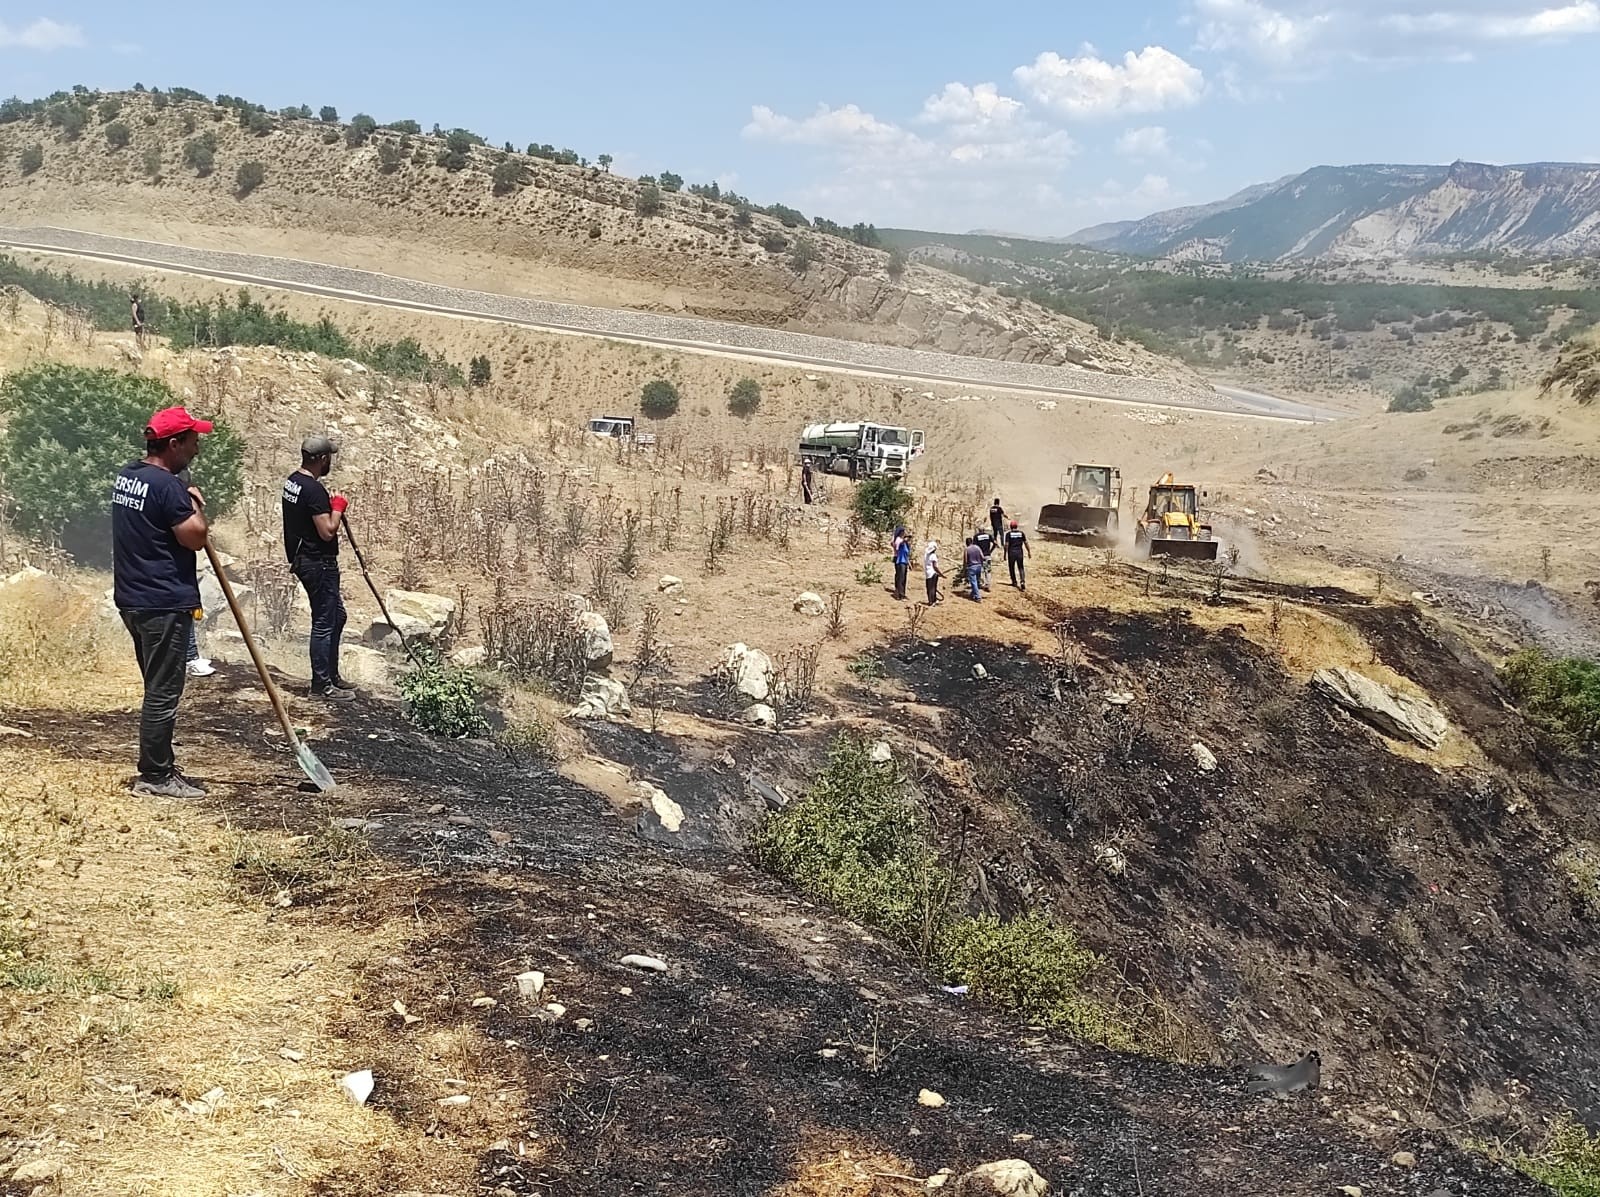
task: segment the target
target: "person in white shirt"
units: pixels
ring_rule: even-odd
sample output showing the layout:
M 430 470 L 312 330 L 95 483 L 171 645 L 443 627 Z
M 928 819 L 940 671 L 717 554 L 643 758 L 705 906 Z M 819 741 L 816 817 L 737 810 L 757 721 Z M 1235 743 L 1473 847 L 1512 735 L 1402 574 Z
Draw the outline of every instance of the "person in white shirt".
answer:
M 938 542 L 930 539 L 924 552 L 924 566 L 928 605 L 935 605 L 939 602 L 938 591 L 938 580 L 943 576 L 939 566 L 938 555 Z

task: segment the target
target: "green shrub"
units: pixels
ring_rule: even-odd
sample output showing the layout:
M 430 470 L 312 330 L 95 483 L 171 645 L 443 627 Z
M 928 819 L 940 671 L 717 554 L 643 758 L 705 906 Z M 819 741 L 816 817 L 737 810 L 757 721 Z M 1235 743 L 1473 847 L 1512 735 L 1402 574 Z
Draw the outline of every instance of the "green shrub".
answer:
M 266 169 L 262 162 L 253 160 L 239 165 L 236 174 L 236 194 L 241 198 L 249 195 L 265 181 Z
M 378 157 L 381 172 L 387 174 L 395 173 L 403 163 L 405 155 L 401 148 L 392 140 L 384 140 L 378 146 Z
M 527 181 L 527 174 L 525 166 L 521 161 L 512 158 L 508 158 L 494 166 L 492 174 L 493 190 L 496 195 L 502 195 L 521 188 Z
M 319 112 L 319 119 L 322 123 L 329 124 L 333 124 L 338 122 L 338 113 L 336 108 L 332 106 L 322 106 Z
M 904 782 L 895 765 L 872 763 L 866 743 L 842 736 L 831 747 L 828 760 L 804 798 L 770 817 L 755 838 L 755 853 L 764 866 L 792 881 L 808 895 L 827 901 L 846 916 L 880 928 L 907 946 L 932 945 L 931 925 L 944 907 L 949 880 L 928 840 L 921 818 L 906 798 Z
M 1502 668 L 1502 678 L 1529 719 L 1571 747 L 1589 749 L 1600 743 L 1600 663 L 1585 658 L 1558 658 L 1536 647 L 1516 654 Z
M 185 143 L 183 151 L 184 164 L 194 170 L 199 177 L 205 177 L 211 174 L 215 165 L 215 137 L 209 133 L 203 137 L 195 138 Z
M 348 147 L 356 148 L 366 143 L 378 126 L 376 122 L 370 115 L 358 113 L 351 121 L 345 133 L 345 140 Z
M 157 144 L 153 144 L 146 147 L 141 156 L 141 167 L 145 175 L 152 179 L 158 179 L 162 176 L 163 164 L 162 148 Z
M 674 193 L 681 191 L 683 184 L 683 178 L 679 175 L 669 171 L 663 171 L 659 177 L 659 186 L 663 192 Z
M 904 274 L 909 262 L 908 254 L 904 247 L 896 245 L 889 252 L 886 268 L 889 277 L 894 280 L 899 280 Z
M 1105 1003 L 1092 996 L 1087 988 L 1104 961 L 1080 944 L 1072 930 L 1041 913 L 1033 912 L 1004 923 L 991 916 L 953 920 L 942 931 L 938 947 L 938 957 L 952 979 L 967 984 L 973 997 L 1020 1012 L 1031 1021 L 1061 1027 L 1086 1040 L 1125 1050 L 1134 1046 L 1128 1026 Z
M 482 735 L 488 731 L 488 725 L 480 709 L 480 688 L 476 675 L 469 669 L 445 665 L 425 659 L 423 664 L 413 668 L 401 676 L 399 686 L 408 717 L 419 727 L 430 733 L 450 738 L 462 738 Z
M 492 368 L 491 363 L 487 356 L 480 355 L 472 358 L 469 364 L 468 381 L 473 387 L 482 387 L 488 385 L 492 377 Z
M 1387 410 L 1392 413 L 1409 413 L 1431 411 L 1434 405 L 1432 396 L 1417 386 L 1408 386 L 1393 396 L 1388 405 Z
M 1562 1197 L 1600 1197 L 1600 1136 L 1590 1136 L 1581 1123 L 1568 1113 L 1556 1122 L 1537 1151 L 1508 1154 L 1490 1150 L 1490 1155 L 1508 1162 L 1532 1178 L 1548 1186 Z
M 858 585 L 869 587 L 881 586 L 885 578 L 880 564 L 868 562 L 857 568 L 855 575 L 855 580 Z
M 25 178 L 41 169 L 44 159 L 43 145 L 36 143 L 22 149 L 19 156 L 19 162 L 21 173 Z
M 912 497 L 895 477 L 886 475 L 866 480 L 855 491 L 852 503 L 856 517 L 863 527 L 876 532 L 888 532 L 903 524 L 913 502 Z
M 800 238 L 795 243 L 789 259 L 790 266 L 797 273 L 805 273 L 811 264 L 817 260 L 817 253 L 813 244 L 808 238 Z
M 761 390 L 758 382 L 750 378 L 743 378 L 735 385 L 729 395 L 728 408 L 731 413 L 742 418 L 747 418 L 755 413 L 761 402 Z
M 130 144 L 132 136 L 130 127 L 124 121 L 113 121 L 105 126 L 104 132 L 109 146 L 114 150 L 119 150 L 125 148 Z
M 680 395 L 674 384 L 667 380 L 657 379 L 644 385 L 641 397 L 641 411 L 645 416 L 656 419 L 666 418 L 676 414 L 680 404 Z
M 272 132 L 275 128 L 275 123 L 269 114 L 263 110 L 258 109 L 249 113 L 244 126 L 253 136 L 264 136 Z
M 9 376 L 0 385 L 0 409 L 9 418 L 0 440 L 0 463 L 19 526 L 38 535 L 58 535 L 72 551 L 97 560 L 108 552 L 110 483 L 121 466 L 143 455 L 142 431 L 151 413 L 179 401 L 164 381 L 114 371 L 46 363 Z M 202 450 L 193 467 L 193 478 L 206 496 L 208 517 L 220 518 L 238 501 L 243 489 L 243 442 L 233 431 L 220 423 L 214 433 L 202 439 Z
M 550 725 L 539 719 L 511 724 L 496 736 L 496 743 L 515 760 L 550 765 L 559 763 L 562 755 L 554 732 Z
M 635 209 L 638 215 L 646 217 L 654 216 L 661 211 L 663 204 L 661 190 L 655 182 L 645 182 L 640 187 L 635 203 Z

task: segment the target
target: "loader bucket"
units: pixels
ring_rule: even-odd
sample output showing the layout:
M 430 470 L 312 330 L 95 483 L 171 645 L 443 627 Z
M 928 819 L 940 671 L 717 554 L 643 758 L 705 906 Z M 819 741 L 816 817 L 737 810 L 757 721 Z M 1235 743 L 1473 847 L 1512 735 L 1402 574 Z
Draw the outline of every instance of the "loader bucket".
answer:
M 1154 538 L 1147 541 L 1151 558 L 1164 557 L 1186 560 L 1205 561 L 1213 561 L 1217 558 L 1221 542 L 1214 540 L 1194 540 L 1184 539 Z
M 1106 540 L 1108 526 L 1114 513 L 1113 508 L 1095 507 L 1079 503 L 1045 505 L 1040 510 L 1036 527 L 1037 532 L 1043 537 L 1090 541 Z

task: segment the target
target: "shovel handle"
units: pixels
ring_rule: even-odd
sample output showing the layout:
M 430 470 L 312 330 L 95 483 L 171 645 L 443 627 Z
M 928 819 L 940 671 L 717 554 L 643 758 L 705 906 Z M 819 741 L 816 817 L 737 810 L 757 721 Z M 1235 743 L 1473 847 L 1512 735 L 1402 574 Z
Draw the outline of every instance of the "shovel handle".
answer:
M 298 744 L 298 738 L 278 690 L 271 678 L 227 576 L 209 539 L 205 545 L 206 555 L 241 634 L 284 732 L 291 746 Z

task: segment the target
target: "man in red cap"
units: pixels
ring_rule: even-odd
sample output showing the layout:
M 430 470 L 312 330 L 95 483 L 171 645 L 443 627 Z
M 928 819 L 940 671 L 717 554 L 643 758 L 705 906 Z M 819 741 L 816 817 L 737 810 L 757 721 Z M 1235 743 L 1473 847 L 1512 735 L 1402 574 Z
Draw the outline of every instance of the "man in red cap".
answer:
M 135 794 L 190 799 L 201 797 L 206 789 L 183 776 L 175 761 L 172 738 L 185 680 L 185 662 L 196 611 L 201 607 L 197 576 L 197 553 L 207 545 L 208 528 L 201 491 L 176 477 L 199 455 L 199 436 L 213 431 L 213 423 L 192 417 L 182 406 L 155 412 L 145 430 L 146 456 L 125 466 L 115 480 L 111 506 L 114 564 L 114 601 L 131 636 L 144 685 L 139 744 L 139 775 L 132 788 Z

